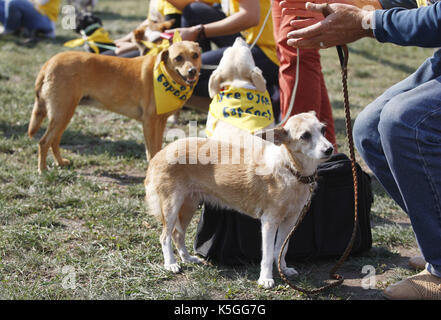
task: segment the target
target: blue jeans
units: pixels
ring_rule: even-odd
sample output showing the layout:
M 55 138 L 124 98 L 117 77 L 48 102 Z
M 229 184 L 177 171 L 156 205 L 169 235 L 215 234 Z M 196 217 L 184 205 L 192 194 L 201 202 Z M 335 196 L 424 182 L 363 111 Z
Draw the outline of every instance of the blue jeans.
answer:
M 54 25 L 48 17 L 39 13 L 31 2 L 26 0 L 0 0 L 0 22 L 4 25 L 6 32 L 13 32 L 18 30 L 23 27 L 30 31 L 40 31 L 44 33 L 49 33 L 54 31 Z
M 389 89 L 361 112 L 354 123 L 354 136 L 355 144 L 362 157 L 389 194 L 409 216 L 420 249 L 427 262 L 426 269 L 434 275 L 441 277 L 441 50 L 437 50 L 433 56 L 425 61 L 414 74 Z

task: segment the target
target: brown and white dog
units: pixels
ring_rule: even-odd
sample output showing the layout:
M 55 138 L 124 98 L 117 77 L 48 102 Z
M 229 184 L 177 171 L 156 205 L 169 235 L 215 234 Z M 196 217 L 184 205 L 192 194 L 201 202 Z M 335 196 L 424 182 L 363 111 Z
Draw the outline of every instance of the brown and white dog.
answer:
M 161 34 L 165 31 L 170 29 L 173 25 L 175 21 L 174 19 L 161 22 L 155 22 L 148 20 L 132 32 L 131 42 L 135 44 L 138 48 L 140 55 L 145 55 L 150 49 L 142 42 L 146 41 L 152 43 L 157 43 L 161 41 Z
M 180 267 L 173 256 L 172 239 L 183 262 L 201 262 L 199 258 L 189 254 L 185 246 L 185 235 L 186 229 L 198 205 L 202 201 L 234 209 L 262 221 L 262 253 L 261 270 L 258 283 L 267 289 L 274 286 L 272 268 L 285 238 L 297 220 L 301 211 L 310 197 L 312 188 L 315 184 L 313 180 L 318 165 L 329 158 L 333 151 L 332 144 L 323 136 L 324 126 L 316 117 L 314 112 L 297 114 L 290 118 L 284 126 L 268 130 L 263 136 L 267 139 L 272 136 L 274 143 L 265 141 L 258 137 L 253 137 L 256 143 L 253 151 L 223 141 L 200 138 L 190 138 L 178 140 L 168 145 L 151 160 L 145 179 L 146 199 L 150 214 L 157 216 L 163 224 L 163 228 L 160 240 L 164 257 L 164 268 L 173 272 L 180 272 Z M 297 275 L 296 269 L 287 267 L 285 259 L 286 248 L 281 261 L 281 268 L 287 276 Z
M 183 41 L 175 43 L 155 57 L 150 55 L 131 59 L 92 54 L 83 52 L 67 52 L 58 54 L 46 62 L 37 77 L 35 86 L 36 94 L 35 102 L 28 130 L 28 134 L 31 138 L 38 130 L 43 120 L 47 115 L 49 122 L 46 131 L 39 143 L 38 160 L 38 168 L 40 172 L 47 169 L 46 158 L 50 147 L 59 166 L 68 165 L 69 161 L 61 157 L 59 145 L 62 135 L 79 104 L 93 106 L 127 116 L 142 122 L 148 160 L 156 154 L 162 147 L 162 141 L 167 119 L 173 112 L 157 114 L 154 93 L 154 67 L 163 63 L 166 71 L 177 85 L 186 86 L 193 86 L 198 80 L 201 63 L 201 54 L 199 45 L 195 42 Z

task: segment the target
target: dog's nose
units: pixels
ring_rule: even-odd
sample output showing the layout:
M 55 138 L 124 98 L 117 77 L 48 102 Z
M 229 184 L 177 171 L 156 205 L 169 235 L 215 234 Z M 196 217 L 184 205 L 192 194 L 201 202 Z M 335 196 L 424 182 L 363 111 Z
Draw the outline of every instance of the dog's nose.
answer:
M 197 69 L 193 67 L 189 69 L 188 72 L 189 75 L 192 76 L 196 75 Z
M 330 147 L 324 152 L 326 156 L 328 156 L 332 155 L 334 149 L 332 148 L 334 147 Z

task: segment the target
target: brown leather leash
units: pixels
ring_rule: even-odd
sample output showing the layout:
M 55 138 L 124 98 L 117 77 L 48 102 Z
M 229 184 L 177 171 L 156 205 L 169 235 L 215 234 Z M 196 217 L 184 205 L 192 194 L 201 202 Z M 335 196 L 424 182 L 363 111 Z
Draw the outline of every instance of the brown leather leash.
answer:
M 341 285 L 344 280 L 343 276 L 336 273 L 337 271 L 348 257 L 354 244 L 357 230 L 358 216 L 358 184 L 354 146 L 352 132 L 352 127 L 350 111 L 349 98 L 347 83 L 347 71 L 349 52 L 346 45 L 338 46 L 337 47 L 341 68 L 342 83 L 346 121 L 346 131 L 349 145 L 351 165 L 354 187 L 354 224 L 351 238 L 344 252 L 333 268 L 329 272 L 330 278 L 336 280 L 317 289 L 305 289 L 293 283 L 286 277 L 281 268 L 281 256 L 287 244 L 293 235 L 297 230 L 304 217 L 310 208 L 314 187 L 314 183 L 309 184 L 311 196 L 304 208 L 303 208 L 298 220 L 293 228 L 286 238 L 282 245 L 278 258 L 278 268 L 281 278 L 292 288 L 306 294 L 315 294 L 320 293 L 328 289 Z

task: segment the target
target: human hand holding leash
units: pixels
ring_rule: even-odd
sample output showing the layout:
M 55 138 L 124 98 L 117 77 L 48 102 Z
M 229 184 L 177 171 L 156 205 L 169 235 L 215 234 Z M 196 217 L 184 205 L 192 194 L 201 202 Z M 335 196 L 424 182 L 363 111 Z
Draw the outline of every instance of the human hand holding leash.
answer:
M 307 27 L 303 27 L 304 22 L 293 20 L 291 24 L 295 30 L 287 34 L 288 39 L 287 44 L 294 47 L 303 48 L 327 48 L 352 42 L 364 37 L 373 37 L 373 33 L 371 25 L 371 21 L 373 16 L 373 11 L 362 10 L 355 6 L 335 3 L 331 4 L 326 3 L 318 4 L 307 2 L 305 6 L 306 10 L 316 13 L 320 13 L 327 18 Z

